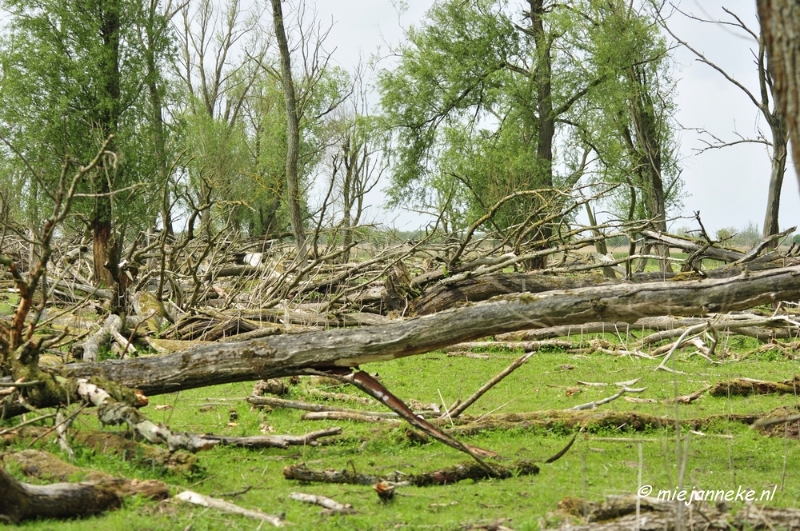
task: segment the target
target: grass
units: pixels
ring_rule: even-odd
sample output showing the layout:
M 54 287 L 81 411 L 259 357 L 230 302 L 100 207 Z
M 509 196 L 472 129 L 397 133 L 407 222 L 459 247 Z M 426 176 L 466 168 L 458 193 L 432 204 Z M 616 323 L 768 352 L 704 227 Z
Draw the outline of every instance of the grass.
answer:
M 15 294 L 0 294 L 0 316 L 5 316 L 13 314 L 15 310 L 19 300 L 19 296 Z
M 251 409 L 242 399 L 250 393 L 252 384 L 233 384 L 152 398 L 146 415 L 177 430 L 232 435 L 256 435 L 263 429 L 296 434 L 336 425 L 345 429 L 342 437 L 335 445 L 258 450 L 221 447 L 197 455 L 204 472 L 188 477 L 170 474 L 151 467 L 134 465 L 117 457 L 77 448 L 77 464 L 129 477 L 162 479 L 177 490 L 188 488 L 273 514 L 284 514 L 294 529 L 340 530 L 395 529 L 457 529 L 462 526 L 508 518 L 506 525 L 518 531 L 538 529 L 561 518 L 554 513 L 560 499 L 568 496 L 599 500 L 610 494 L 636 493 L 641 467 L 642 483 L 652 485 L 655 491 L 676 489 L 682 458 L 674 426 L 635 434 L 624 426 L 580 435 L 572 450 L 554 464 L 542 465 L 540 475 L 424 488 L 400 487 L 393 503 L 381 504 L 370 487 L 319 484 L 303 485 L 283 479 L 282 467 L 299 462 L 316 469 L 353 467 L 365 473 L 382 474 L 431 471 L 466 460 L 464 455 L 438 443 L 414 445 L 404 437 L 405 425 L 392 426 L 341 422 L 303 422 L 299 411 Z M 517 412 L 563 409 L 612 395 L 616 388 L 580 386 L 576 381 L 615 382 L 642 377 L 636 387 L 648 387 L 641 397 L 663 399 L 685 394 L 717 381 L 741 376 L 774 380 L 790 379 L 798 368 L 796 361 L 756 354 L 717 365 L 680 351 L 668 364 L 686 375 L 652 371 L 659 361 L 599 354 L 577 355 L 557 350 L 538 353 L 466 411 L 477 416 L 494 411 Z M 751 488 L 759 492 L 777 485 L 773 506 L 793 506 L 800 497 L 800 450 L 796 440 L 764 437 L 749 427 L 723 419 L 704 429 L 703 434 L 680 433 L 689 439 L 684 486 L 705 489 Z M 401 398 L 440 403 L 440 394 L 448 404 L 467 397 L 519 354 L 499 351 L 482 360 L 435 353 L 361 367 L 371 373 L 379 373 L 383 383 Z M 24 523 L 20 528 L 69 530 L 96 527 L 110 530 L 135 529 L 250 530 L 258 528 L 255 521 L 178 503 L 128 499 L 122 509 L 89 519 L 61 522 L 48 521 Z M 689 405 L 631 403 L 620 398 L 602 407 L 602 411 L 635 411 L 673 418 L 765 412 L 777 407 L 798 405 L 798 396 L 774 396 L 715 398 L 706 395 Z M 515 429 L 484 432 L 463 440 L 498 452 L 506 463 L 517 458 L 543 461 L 563 448 L 571 436 L 562 429 Z M 354 506 L 358 513 L 350 516 L 322 516 L 319 508 L 289 500 L 289 492 L 320 494 Z M 77 429 L 99 429 L 91 411 L 84 412 L 75 424 Z M 290 398 L 313 400 L 302 392 L 312 382 L 304 380 L 292 389 Z M 55 444 L 45 443 L 43 448 L 58 454 Z M 377 406 L 344 405 L 350 408 L 381 409 Z M 237 497 L 224 495 L 251 488 Z M 751 349 L 747 339 L 737 349 Z M 154 410 L 159 403 L 174 409 Z M 231 409 L 239 417 L 231 424 Z M 625 438 L 622 442 L 601 439 Z

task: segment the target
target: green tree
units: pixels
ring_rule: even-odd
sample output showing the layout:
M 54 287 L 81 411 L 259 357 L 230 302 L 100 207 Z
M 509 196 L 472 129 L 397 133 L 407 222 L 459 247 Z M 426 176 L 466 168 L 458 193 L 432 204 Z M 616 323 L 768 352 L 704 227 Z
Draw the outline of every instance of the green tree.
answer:
M 3 178 L 18 186 L 27 207 L 26 221 L 34 225 L 39 224 L 38 205 L 50 200 L 48 191 L 64 160 L 68 158 L 81 162 L 89 160 L 107 136 L 115 135 L 109 150 L 117 153 L 115 164 L 100 167 L 83 186 L 93 197 L 76 201 L 76 211 L 92 231 L 96 282 L 110 286 L 118 285 L 119 275 L 117 268 L 120 241 L 115 236 L 114 223 L 137 222 L 150 207 L 146 196 L 125 192 L 125 201 L 115 200 L 115 193 L 152 178 L 139 150 L 149 142 L 139 137 L 145 121 L 142 88 L 146 70 L 143 50 L 137 37 L 143 23 L 141 4 L 123 0 L 96 0 L 78 3 L 61 0 L 39 0 L 31 2 L 4 0 L 1 6 L 9 13 L 5 36 L 0 47 L 0 60 L 3 70 L 0 92 L 4 102 L 0 114 L 6 149 L 3 159 Z M 160 57 L 164 49 L 161 41 L 152 43 L 153 58 Z M 157 88 L 161 81 L 154 79 Z
M 618 216 L 629 221 L 649 220 L 655 229 L 666 232 L 667 210 L 680 202 L 682 188 L 676 154 L 673 83 L 670 78 L 668 48 L 655 23 L 657 13 L 651 13 L 649 3 L 638 7 L 622 0 L 592 1 L 585 4 L 583 12 L 591 21 L 580 35 L 585 44 L 587 74 L 602 80 L 602 84 L 581 102 L 581 111 L 585 119 L 575 131 L 579 138 L 592 147 L 598 159 L 598 178 L 603 182 L 624 184 L 613 197 L 612 203 Z M 667 258 L 668 249 L 659 247 L 659 252 Z M 668 262 L 664 259 L 662 266 L 668 268 Z
M 204 0 L 196 4 L 183 3 L 180 10 L 180 27 L 177 32 L 180 51 L 179 63 L 176 68 L 183 94 L 183 99 L 180 114 L 186 128 L 182 139 L 186 157 L 185 169 L 188 176 L 186 199 L 189 210 L 201 210 L 201 223 L 206 230 L 213 230 L 215 213 L 224 216 L 226 221 L 235 221 L 236 213 L 229 206 L 238 203 L 235 193 L 248 173 L 246 142 L 247 132 L 243 122 L 243 112 L 247 101 L 260 76 L 259 66 L 267 53 L 266 36 L 263 31 L 260 12 L 246 12 L 239 0 L 230 0 L 219 6 L 208 0 Z
M 467 222 L 476 219 L 494 202 L 514 191 L 571 187 L 581 173 L 556 171 L 555 138 L 575 120 L 570 116 L 574 107 L 600 80 L 585 77 L 574 47 L 566 37 L 582 19 L 574 15 L 570 5 L 540 0 L 514 4 L 493 0 L 441 0 L 432 6 L 422 27 L 408 31 L 408 42 L 399 48 L 398 68 L 381 72 L 379 82 L 386 121 L 393 134 L 394 165 L 392 199 L 397 203 L 410 199 L 422 204 L 429 187 L 445 186 L 444 196 L 453 197 L 453 186 L 459 187 Z M 526 197 L 507 202 L 495 218 L 495 225 L 509 227 L 527 221 L 544 206 L 542 198 Z M 538 234 L 530 235 L 535 240 L 549 235 L 546 227 L 542 227 Z
M 281 71 L 267 63 L 263 67 L 242 107 L 242 116 L 248 153 L 248 164 L 238 185 L 231 190 L 232 197 L 246 205 L 237 211 L 238 224 L 252 236 L 274 237 L 291 229 L 290 205 L 286 174 L 286 160 L 288 148 L 287 124 Z M 301 72 L 295 75 L 297 110 L 299 116 L 297 170 L 300 216 L 304 225 L 309 215 L 306 195 L 314 173 L 318 171 L 326 148 L 337 134 L 333 110 L 349 95 L 352 82 L 346 72 L 339 67 L 326 67 L 317 72 Z

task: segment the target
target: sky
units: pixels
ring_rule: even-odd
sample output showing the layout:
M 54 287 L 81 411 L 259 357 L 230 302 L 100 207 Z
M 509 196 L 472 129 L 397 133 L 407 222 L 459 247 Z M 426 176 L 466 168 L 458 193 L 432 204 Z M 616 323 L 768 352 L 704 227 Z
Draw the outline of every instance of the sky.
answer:
M 757 137 L 759 126 L 768 136 L 768 127 L 756 108 L 743 92 L 709 67 L 696 61 L 689 51 L 678 49 L 675 53 L 674 75 L 677 82 L 678 122 L 683 128 L 680 132 L 682 175 L 687 193 L 682 211 L 673 213 L 690 218 L 698 211 L 709 233 L 728 226 L 739 230 L 750 223 L 762 226 L 765 211 L 770 168 L 769 155 L 761 144 L 745 144 L 698 154 L 697 150 L 704 146 L 694 129 L 703 128 L 725 140 L 736 140 L 735 131 L 746 137 Z M 349 69 L 374 56 L 385 57 L 378 65 L 386 64 L 390 46 L 403 42 L 403 29 L 422 21 L 432 0 L 406 0 L 404 12 L 398 12 L 395 0 L 315 0 L 319 20 L 333 23 L 326 48 L 334 49 L 333 62 Z M 733 77 L 757 94 L 757 75 L 752 53 L 757 47 L 753 40 L 722 25 L 697 23 L 676 13 L 670 18 L 670 26 L 676 34 L 726 70 Z M 707 19 L 731 18 L 721 10 L 724 5 L 757 32 L 754 0 L 683 0 L 678 4 L 682 10 Z M 781 203 L 780 225 L 782 230 L 800 224 L 800 194 L 793 166 L 789 166 L 785 177 Z M 383 223 L 407 230 L 415 228 L 421 223 L 418 215 L 400 212 L 383 213 L 378 207 L 382 199 L 378 193 L 369 198 L 374 205 L 372 213 Z M 681 227 L 698 228 L 692 219 L 678 219 L 671 224 L 671 231 Z

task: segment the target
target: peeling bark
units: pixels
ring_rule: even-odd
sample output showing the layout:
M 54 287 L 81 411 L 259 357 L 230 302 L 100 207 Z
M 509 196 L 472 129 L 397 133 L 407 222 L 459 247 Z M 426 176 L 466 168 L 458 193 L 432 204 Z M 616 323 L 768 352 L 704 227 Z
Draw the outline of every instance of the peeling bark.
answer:
M 762 36 L 768 52 L 770 72 L 774 82 L 776 101 L 779 110 L 786 118 L 791 139 L 793 157 L 798 178 L 800 182 L 800 6 L 795 0 L 758 0 L 757 4 Z

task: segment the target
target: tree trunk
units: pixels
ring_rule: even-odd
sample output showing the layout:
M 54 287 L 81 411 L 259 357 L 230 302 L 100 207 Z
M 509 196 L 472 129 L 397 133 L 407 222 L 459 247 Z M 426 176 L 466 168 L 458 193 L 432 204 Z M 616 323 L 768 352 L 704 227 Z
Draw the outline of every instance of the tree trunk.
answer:
M 153 480 L 138 481 L 121 478 L 105 477 L 99 480 L 76 483 L 58 483 L 46 485 L 36 485 L 20 482 L 0 466 L 0 491 L 3 495 L 0 499 L 0 515 L 14 524 L 26 519 L 49 518 L 66 518 L 93 515 L 109 510 L 119 508 L 123 497 L 136 494 L 155 499 L 162 499 L 169 496 L 167 485 Z M 43 453 L 46 464 L 59 463 L 66 468 L 80 469 L 71 466 Z
M 173 234 L 169 188 L 169 166 L 167 161 L 166 144 L 166 129 L 163 116 L 164 107 L 161 91 L 158 82 L 161 76 L 157 62 L 157 48 L 167 27 L 167 22 L 157 12 L 158 1 L 151 0 L 147 10 L 147 16 L 144 29 L 146 46 L 144 50 L 146 73 L 145 81 L 149 95 L 151 110 L 151 121 L 153 129 L 154 156 L 158 173 L 160 178 L 159 183 L 163 188 L 161 211 L 161 219 L 164 231 L 169 235 Z
M 595 248 L 598 254 L 602 256 L 608 256 L 609 253 L 605 239 L 601 239 L 598 237 L 602 236 L 601 232 L 596 228 L 592 230 L 593 235 L 599 238 L 595 242 Z M 595 227 L 597 226 L 597 221 L 590 203 L 585 203 L 586 210 L 589 220 L 590 226 Z M 607 278 L 612 279 L 616 279 L 616 273 L 612 267 L 603 267 L 603 275 Z
M 781 113 L 774 113 L 767 119 L 771 118 L 772 148 L 770 183 L 768 193 L 767 206 L 763 228 L 763 237 L 766 238 L 779 232 L 779 217 L 780 199 L 787 158 L 787 139 L 786 122 Z M 777 247 L 777 241 L 772 243 L 772 247 Z
M 769 66 L 774 84 L 778 113 L 786 117 L 798 180 L 800 183 L 800 4 L 795 0 L 758 0 L 757 5 L 762 34 L 769 56 Z
M 655 108 L 650 93 L 648 92 L 649 82 L 643 69 L 632 66 L 628 72 L 630 82 L 635 91 L 630 100 L 631 121 L 635 131 L 635 141 L 634 158 L 639 176 L 643 202 L 647 216 L 651 219 L 655 228 L 662 232 L 667 232 L 665 196 L 662 175 L 662 154 Z M 672 268 L 669 262 L 669 246 L 657 245 L 658 254 L 662 257 L 659 269 L 663 272 L 671 272 Z
M 334 330 L 260 338 L 245 342 L 205 345 L 172 355 L 97 363 L 72 364 L 61 369 L 62 375 L 78 378 L 100 377 L 151 395 L 225 383 L 263 379 L 313 372 L 333 367 L 350 367 L 428 352 L 460 342 L 512 331 L 597 321 L 633 322 L 642 317 L 668 315 L 683 316 L 736 311 L 767 303 L 800 298 L 800 265 L 727 279 L 592 287 L 538 294 L 524 293 L 392 324 L 345 330 Z M 51 404 L 35 404 L 40 407 Z
M 412 315 L 428 315 L 450 309 L 460 304 L 479 302 L 487 300 L 494 296 L 526 292 L 533 293 L 593 286 L 603 283 L 604 279 L 594 276 L 579 277 L 565 276 L 556 276 L 521 273 L 483 275 L 473 278 L 469 278 L 452 285 L 438 285 L 427 291 L 424 295 L 413 300 L 410 306 Z
M 288 201 L 292 230 L 295 236 L 298 253 L 298 258 L 303 258 L 306 252 L 305 237 L 300 207 L 300 198 L 298 168 L 299 140 L 299 118 L 296 101 L 295 88 L 292 77 L 290 53 L 286 36 L 282 11 L 281 0 L 271 0 L 275 33 L 280 53 L 281 63 L 282 82 L 287 120 L 286 180 L 288 195 Z
M 536 66 L 534 72 L 534 81 L 537 88 L 537 112 L 538 116 L 537 145 L 537 160 L 536 177 L 538 182 L 534 184 L 534 188 L 553 188 L 553 182 L 552 164 L 553 158 L 553 141 L 555 134 L 555 119 L 552 94 L 552 76 L 551 37 L 545 32 L 543 17 L 545 13 L 544 0 L 530 0 L 529 3 L 533 37 L 536 45 Z M 528 269 L 543 269 L 547 263 L 547 256 L 530 260 L 525 264 Z M 531 236 L 540 240 L 547 240 L 552 232 L 549 225 L 544 225 Z
M 103 90 L 100 103 L 102 107 L 100 128 L 104 137 L 116 133 L 121 109 L 120 40 L 120 12 L 121 8 L 119 0 L 105 0 L 100 7 L 101 26 L 100 31 L 103 42 L 99 76 L 101 76 Z M 118 264 L 119 260 L 116 243 L 113 237 L 113 212 L 110 180 L 114 170 L 109 168 L 102 169 L 95 177 L 95 192 L 100 194 L 95 200 L 95 206 L 92 223 L 93 235 L 94 278 L 97 283 L 118 291 Z M 115 297 L 112 301 L 112 309 L 118 308 L 119 301 Z M 113 142 L 107 148 L 113 152 Z
M 0 467 L 0 491 L 4 493 L 0 501 L 0 513 L 14 524 L 29 518 L 60 518 L 96 514 L 106 510 L 118 508 L 121 504 L 121 497 L 111 486 L 100 483 L 60 483 L 49 485 L 32 485 L 20 482 L 7 473 L 4 469 Z

